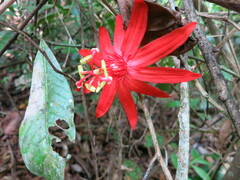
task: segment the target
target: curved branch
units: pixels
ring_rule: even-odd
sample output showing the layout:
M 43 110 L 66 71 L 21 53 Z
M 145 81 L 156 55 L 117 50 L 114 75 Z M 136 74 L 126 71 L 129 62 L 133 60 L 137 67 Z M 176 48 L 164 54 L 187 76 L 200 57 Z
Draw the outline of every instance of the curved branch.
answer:
M 213 52 L 213 47 L 208 41 L 204 33 L 199 24 L 198 24 L 194 32 L 195 37 L 198 39 L 198 45 L 201 51 L 206 62 L 206 64 L 212 76 L 212 77 L 217 89 L 219 98 L 224 104 L 231 118 L 239 136 L 240 136 L 240 115 L 239 108 L 233 98 L 230 92 L 222 74 L 218 63 L 217 62 L 215 55 Z M 183 0 L 183 3 L 185 7 L 185 13 L 189 21 L 193 21 L 197 22 L 197 17 L 194 9 L 193 2 L 190 0 Z

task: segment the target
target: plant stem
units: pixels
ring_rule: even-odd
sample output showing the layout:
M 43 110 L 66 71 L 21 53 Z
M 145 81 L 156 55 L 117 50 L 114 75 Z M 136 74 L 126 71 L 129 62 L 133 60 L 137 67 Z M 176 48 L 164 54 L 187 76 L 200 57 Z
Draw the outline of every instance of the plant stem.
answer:
M 158 144 L 156 135 L 155 130 L 153 125 L 152 120 L 147 107 L 143 100 L 142 96 L 139 93 L 139 96 L 143 109 L 146 120 L 150 131 L 154 146 L 155 151 L 157 155 L 158 160 L 162 168 L 164 174 L 167 180 L 173 180 L 173 179 L 170 172 L 165 163 L 163 158 Z
M 190 121 L 189 120 L 189 91 L 188 83 L 186 82 L 184 82 L 180 84 L 180 107 L 178 116 L 179 126 L 179 139 L 178 158 L 178 166 L 176 176 L 176 180 L 187 180 L 188 178 L 188 171 L 189 151 L 189 133 L 190 135 L 189 125 Z

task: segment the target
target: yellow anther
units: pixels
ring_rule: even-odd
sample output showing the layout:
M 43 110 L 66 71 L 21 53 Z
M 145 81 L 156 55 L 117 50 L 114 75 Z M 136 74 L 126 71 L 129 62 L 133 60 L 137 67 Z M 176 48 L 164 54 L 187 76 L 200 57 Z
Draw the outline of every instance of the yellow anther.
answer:
M 104 80 L 103 83 L 102 81 L 98 87 L 97 86 L 96 93 L 98 93 L 106 84 L 106 82 Z
M 86 76 L 80 73 L 83 71 L 83 66 L 82 65 L 78 65 L 78 72 L 81 78 L 85 77 Z
M 87 62 L 91 61 L 92 57 L 92 55 L 88 55 L 88 56 L 83 57 L 85 58 L 80 59 L 80 63 L 82 64 L 86 64 Z
M 89 91 L 94 92 L 96 91 L 96 88 L 95 87 L 90 85 L 91 84 L 85 83 L 85 86 Z
M 108 74 L 105 61 L 103 60 L 101 60 L 101 67 L 103 70 L 105 78 L 106 77 L 108 77 Z

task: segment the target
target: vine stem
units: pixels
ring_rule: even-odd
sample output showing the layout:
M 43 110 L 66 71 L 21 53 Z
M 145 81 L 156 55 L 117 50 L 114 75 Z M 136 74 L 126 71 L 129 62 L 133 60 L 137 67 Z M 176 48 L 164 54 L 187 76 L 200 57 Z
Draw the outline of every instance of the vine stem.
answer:
M 157 155 L 157 158 L 159 162 L 165 176 L 167 180 L 173 180 L 172 176 L 170 172 L 165 163 L 160 150 L 157 140 L 156 134 L 152 121 L 149 111 L 146 105 L 143 100 L 142 95 L 139 94 L 139 98 L 142 105 L 143 110 L 144 112 L 145 118 L 147 122 L 150 132 L 153 142 L 155 151 Z
M 0 6 L 0 15 L 12 4 L 16 1 L 14 0 L 7 0 L 3 2 Z

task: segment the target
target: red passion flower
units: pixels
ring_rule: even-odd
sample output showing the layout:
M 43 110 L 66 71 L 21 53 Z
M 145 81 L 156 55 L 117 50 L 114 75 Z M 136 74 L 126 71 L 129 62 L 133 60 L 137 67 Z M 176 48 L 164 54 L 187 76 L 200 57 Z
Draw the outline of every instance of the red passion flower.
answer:
M 92 70 L 86 71 L 83 70 L 83 65 L 78 65 L 79 73 L 81 78 L 76 84 L 77 88 L 79 89 L 83 87 L 85 93 L 92 92 L 98 92 L 103 88 L 96 110 L 96 117 L 102 117 L 110 108 L 116 95 L 117 95 L 125 111 L 130 124 L 131 128 L 135 129 L 137 122 L 137 111 L 134 101 L 130 92 L 133 91 L 139 93 L 156 97 L 166 98 L 170 96 L 164 92 L 144 82 L 161 83 L 174 83 L 187 82 L 201 77 L 201 75 L 197 73 L 193 73 L 187 70 L 165 67 L 148 67 L 171 53 L 184 43 L 190 35 L 196 26 L 196 22 L 192 22 L 165 35 L 157 39 L 142 47 L 140 45 L 146 30 L 147 23 L 148 5 L 142 0 L 135 0 L 134 5 L 128 26 L 126 30 L 124 29 L 123 22 L 121 15 L 117 15 L 114 36 L 114 44 L 112 45 L 109 35 L 106 29 L 100 26 L 99 33 L 100 51 L 93 49 L 92 50 L 86 49 L 79 50 L 79 53 L 84 57 L 79 61 L 83 64 L 88 64 Z

